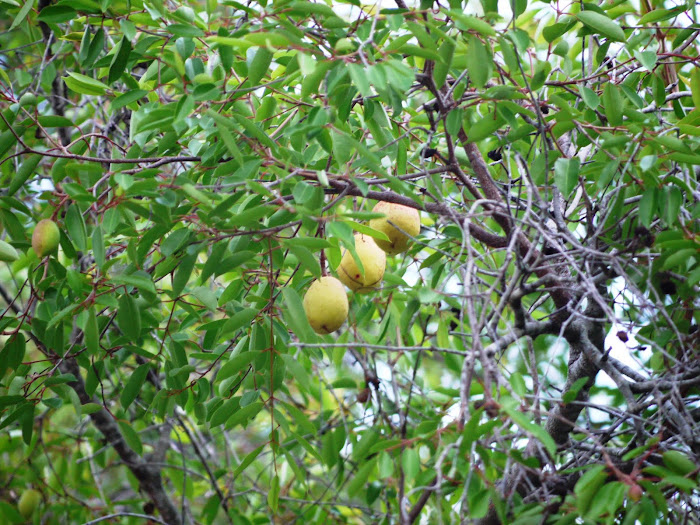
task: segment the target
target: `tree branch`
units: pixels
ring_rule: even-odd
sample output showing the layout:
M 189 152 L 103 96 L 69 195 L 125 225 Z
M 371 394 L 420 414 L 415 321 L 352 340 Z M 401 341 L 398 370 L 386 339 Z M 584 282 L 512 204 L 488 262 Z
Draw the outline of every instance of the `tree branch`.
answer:
M 159 469 L 147 463 L 127 445 L 115 420 L 105 409 L 89 414 L 94 425 L 98 429 L 138 480 L 140 487 L 149 497 L 166 523 L 170 525 L 182 524 L 178 511 L 163 488 L 161 474 Z M 98 401 L 87 394 L 78 363 L 73 359 L 64 359 L 59 367 L 62 373 L 75 375 L 76 381 L 67 384 L 75 391 L 83 405 L 89 403 L 98 403 Z

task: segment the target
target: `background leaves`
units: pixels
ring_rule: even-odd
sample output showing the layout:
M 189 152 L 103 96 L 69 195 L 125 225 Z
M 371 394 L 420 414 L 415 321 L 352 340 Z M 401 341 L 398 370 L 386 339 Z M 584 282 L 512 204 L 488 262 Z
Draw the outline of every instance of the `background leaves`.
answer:
M 256 3 L 65 2 L 48 5 L 31 1 L 0 3 L 0 239 L 19 254 L 0 266 L 0 453 L 3 459 L 0 521 L 20 522 L 16 504 L 29 486 L 42 494 L 29 522 L 83 523 L 113 515 L 122 523 L 141 523 L 144 512 L 165 523 L 407 523 L 428 522 L 536 523 L 679 521 L 696 510 L 698 494 L 698 338 L 700 117 L 697 33 L 694 6 L 625 3 L 558 6 L 517 1 L 506 10 L 494 1 L 388 6 L 301 1 Z M 377 200 L 421 209 L 421 230 L 406 253 L 390 257 L 380 290 L 351 295 L 348 322 L 335 334 L 317 335 L 304 315 L 302 297 L 315 277 L 336 274 L 344 250 L 353 250 L 355 232 L 382 237 L 368 226 Z M 60 251 L 39 261 L 30 243 L 34 225 L 48 217 L 61 229 Z

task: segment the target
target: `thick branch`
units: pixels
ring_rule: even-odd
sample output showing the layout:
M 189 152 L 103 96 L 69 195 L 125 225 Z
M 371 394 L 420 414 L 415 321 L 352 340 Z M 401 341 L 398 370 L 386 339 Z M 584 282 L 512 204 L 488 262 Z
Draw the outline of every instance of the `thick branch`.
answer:
M 492 233 L 472 223 L 465 214 L 457 213 L 448 205 L 437 203 L 424 203 L 422 207 L 410 198 L 388 191 L 370 191 L 363 193 L 355 186 L 349 182 L 340 181 L 330 179 L 329 183 L 334 189 L 347 195 L 363 197 L 374 200 L 390 202 L 433 213 L 447 218 L 456 223 L 463 225 L 468 224 L 468 229 L 471 236 L 488 246 L 494 248 L 505 248 L 508 244 L 507 239 Z
M 491 176 L 487 165 L 476 143 L 470 142 L 464 130 L 459 131 L 459 138 L 470 162 L 472 168 L 482 190 L 487 199 L 494 202 L 503 202 L 503 198 Z M 565 309 L 572 297 L 571 293 L 561 283 L 559 278 L 548 268 L 539 265 L 534 268 L 535 273 L 540 277 L 553 277 L 557 283 L 549 292 L 556 306 L 560 309 Z M 535 260 L 539 259 L 539 253 L 532 250 L 531 243 L 522 232 L 516 233 L 519 253 L 524 258 L 528 256 Z M 503 229 L 507 236 L 513 235 L 513 228 L 510 217 L 496 208 L 492 210 L 494 218 Z
M 139 481 L 140 487 L 150 498 L 166 523 L 173 525 L 182 523 L 181 519 L 176 508 L 164 490 L 159 469 L 148 464 L 127 445 L 115 420 L 104 408 L 89 415 L 92 422 L 114 448 L 122 460 L 132 472 Z M 77 394 L 82 404 L 85 404 L 98 401 L 87 394 L 80 372 L 79 366 L 74 359 L 65 359 L 60 366 L 61 372 L 65 374 L 73 374 L 78 380 L 68 384 Z

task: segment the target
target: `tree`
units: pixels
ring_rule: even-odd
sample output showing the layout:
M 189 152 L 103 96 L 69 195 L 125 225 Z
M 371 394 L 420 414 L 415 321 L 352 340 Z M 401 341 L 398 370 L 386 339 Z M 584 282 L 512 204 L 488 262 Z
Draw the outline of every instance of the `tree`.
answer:
M 9 0 L 2 3 L 0 98 L 1 341 L 0 360 L 0 521 L 22 523 L 16 504 L 25 490 L 37 490 L 22 509 L 36 523 L 222 523 L 697 523 L 700 512 L 700 353 L 698 341 L 700 262 L 700 85 L 697 5 L 663 1 L 552 4 L 485 0 L 376 6 L 350 2 L 161 2 Z M 369 225 L 377 201 L 420 209 L 422 226 L 405 253 L 389 256 L 381 287 L 349 294 L 349 317 L 341 329 L 327 336 L 313 332 L 301 301 L 314 278 L 336 275 L 344 251 L 356 255 L 354 234 L 387 240 Z M 34 226 L 42 219 L 54 220 L 60 232 L 58 249 L 39 258 L 30 244 Z M 50 252 L 50 240 L 43 236 L 35 250 Z

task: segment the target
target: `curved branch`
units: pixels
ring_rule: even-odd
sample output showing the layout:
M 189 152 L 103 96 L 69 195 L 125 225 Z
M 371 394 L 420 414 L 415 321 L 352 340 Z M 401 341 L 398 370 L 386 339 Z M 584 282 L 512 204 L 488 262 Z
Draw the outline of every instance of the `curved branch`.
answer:
M 183 523 L 176 508 L 163 488 L 161 474 L 159 469 L 147 463 L 127 445 L 115 420 L 105 409 L 90 414 L 90 418 L 95 426 L 103 435 L 138 480 L 140 487 L 150 498 L 165 522 L 171 525 Z M 60 368 L 62 373 L 75 375 L 76 381 L 67 384 L 75 391 L 83 405 L 89 403 L 97 403 L 98 401 L 87 394 L 78 364 L 74 359 L 67 359 L 62 361 Z

